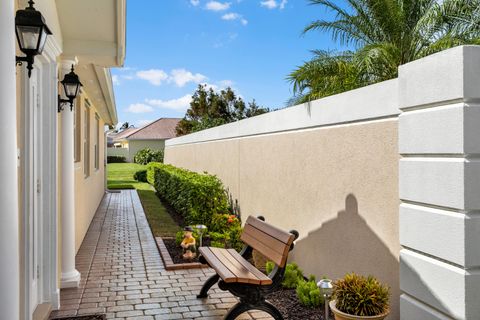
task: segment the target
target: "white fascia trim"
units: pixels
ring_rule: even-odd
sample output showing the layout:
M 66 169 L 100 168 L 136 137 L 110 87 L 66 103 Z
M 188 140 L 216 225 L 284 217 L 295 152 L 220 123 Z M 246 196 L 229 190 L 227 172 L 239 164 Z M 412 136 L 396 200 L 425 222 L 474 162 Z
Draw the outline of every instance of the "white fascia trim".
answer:
M 400 112 L 398 108 L 398 78 L 386 81 L 306 103 L 235 122 L 212 128 L 184 136 L 167 140 L 165 146 L 170 146 L 211 141 L 292 131 L 359 122 L 382 119 L 392 117 L 397 117 Z
M 123 67 L 126 54 L 126 0 L 115 1 L 116 7 L 116 27 L 117 49 L 117 64 L 119 67 Z
M 111 74 L 110 69 L 94 65 L 94 69 L 99 83 L 101 88 L 104 101 L 107 107 L 107 111 L 110 119 L 104 119 L 106 124 L 114 126 L 118 123 L 118 119 L 115 99 L 113 87 L 113 83 Z

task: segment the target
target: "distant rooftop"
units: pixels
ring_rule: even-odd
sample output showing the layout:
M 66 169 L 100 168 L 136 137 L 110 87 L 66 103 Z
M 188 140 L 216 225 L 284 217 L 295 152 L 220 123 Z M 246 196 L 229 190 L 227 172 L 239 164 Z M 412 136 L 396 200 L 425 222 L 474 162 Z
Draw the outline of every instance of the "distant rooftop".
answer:
M 121 132 L 114 136 L 114 141 L 125 140 L 164 140 L 176 137 L 176 127 L 181 118 L 161 118 L 151 123 L 139 128 L 129 128 Z

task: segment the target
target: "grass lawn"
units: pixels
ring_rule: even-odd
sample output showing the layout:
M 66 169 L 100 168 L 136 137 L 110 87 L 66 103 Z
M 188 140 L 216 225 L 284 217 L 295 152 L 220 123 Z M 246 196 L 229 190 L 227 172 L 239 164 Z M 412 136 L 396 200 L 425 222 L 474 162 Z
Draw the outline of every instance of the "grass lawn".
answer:
M 171 217 L 156 195 L 154 189 L 150 184 L 134 180 L 133 176 L 136 171 L 147 168 L 143 165 L 130 163 L 112 163 L 107 165 L 107 183 L 109 189 L 136 189 L 138 193 L 154 236 L 175 236 L 175 232 L 182 230 Z

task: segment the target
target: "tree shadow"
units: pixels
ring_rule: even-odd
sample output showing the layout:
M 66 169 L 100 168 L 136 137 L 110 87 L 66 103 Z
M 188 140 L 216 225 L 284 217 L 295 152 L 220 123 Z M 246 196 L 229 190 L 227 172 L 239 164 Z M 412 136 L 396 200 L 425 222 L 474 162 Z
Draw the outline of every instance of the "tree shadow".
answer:
M 353 272 L 364 275 L 373 275 L 391 288 L 391 314 L 389 319 L 399 319 L 399 264 L 398 255 L 394 255 L 390 250 L 368 225 L 363 217 L 359 215 L 357 199 L 353 194 L 349 194 L 345 201 L 345 208 L 337 213 L 337 218 L 325 222 L 318 228 L 296 242 L 295 248 L 292 253 L 292 259 L 297 258 L 302 261 L 302 267 L 307 274 L 313 274 L 319 277 L 325 276 L 332 279 L 336 279 L 342 277 L 347 273 Z
M 400 319 L 400 270 L 403 281 L 402 290 L 407 293 L 414 294 L 430 305 L 447 314 L 454 314 L 454 306 L 447 301 L 443 302 L 431 292 L 432 283 L 428 284 L 414 269 L 415 268 L 404 261 L 400 265 L 399 254 L 394 254 L 368 225 L 365 219 L 359 214 L 357 198 L 352 194 L 348 194 L 345 201 L 345 208 L 339 211 L 336 218 L 325 222 L 318 228 L 296 242 L 295 248 L 291 255 L 292 260 L 302 260 L 302 267 L 306 274 L 313 274 L 319 277 L 325 276 L 334 279 L 342 277 L 347 273 L 353 272 L 364 275 L 372 275 L 390 287 L 391 297 L 390 301 L 391 313 L 387 319 L 392 320 Z M 418 312 L 413 315 L 402 315 L 402 319 L 413 319 L 411 316 L 418 317 Z

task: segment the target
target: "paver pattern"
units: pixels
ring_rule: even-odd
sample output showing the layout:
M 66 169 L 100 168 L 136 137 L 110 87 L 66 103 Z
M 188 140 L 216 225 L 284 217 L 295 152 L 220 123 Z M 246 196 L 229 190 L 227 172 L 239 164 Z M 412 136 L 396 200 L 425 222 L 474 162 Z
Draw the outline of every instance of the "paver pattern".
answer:
M 61 289 L 61 308 L 51 314 L 50 318 L 101 313 L 106 314 L 108 319 L 222 319 L 228 309 L 236 303 L 237 299 L 227 292 L 222 291 L 216 287 L 211 288 L 209 299 L 196 299 L 196 295 L 207 278 L 212 275 L 212 269 L 202 269 L 167 271 L 164 267 L 136 190 L 123 190 L 119 193 L 107 193 L 101 203 L 94 217 L 76 258 L 76 266 L 82 277 L 79 288 Z M 272 319 L 264 312 L 251 312 L 243 315 L 237 319 Z

